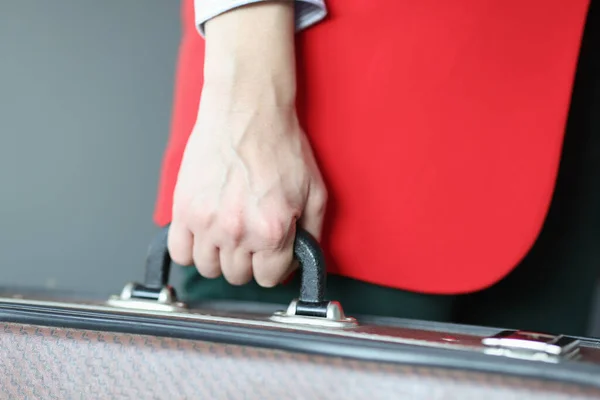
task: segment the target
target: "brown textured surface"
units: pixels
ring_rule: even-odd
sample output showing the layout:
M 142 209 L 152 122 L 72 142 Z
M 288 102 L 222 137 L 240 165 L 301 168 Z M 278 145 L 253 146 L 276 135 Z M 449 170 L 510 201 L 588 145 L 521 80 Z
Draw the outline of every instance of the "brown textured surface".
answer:
M 309 400 L 328 399 L 428 399 L 494 400 L 499 399 L 577 399 L 600 398 L 600 391 L 563 384 L 467 372 L 362 362 L 330 357 L 314 356 L 264 349 L 158 337 L 42 327 L 3 323 L 0 327 L 0 395 L 2 399 L 258 399 L 305 399 Z

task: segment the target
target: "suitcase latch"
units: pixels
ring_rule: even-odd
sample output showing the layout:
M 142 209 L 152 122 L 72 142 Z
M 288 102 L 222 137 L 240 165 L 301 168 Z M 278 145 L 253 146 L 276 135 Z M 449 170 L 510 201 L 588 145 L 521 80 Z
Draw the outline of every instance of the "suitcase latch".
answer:
M 358 325 L 356 319 L 345 315 L 340 303 L 336 301 L 329 301 L 322 304 L 304 304 L 295 298 L 289 305 L 286 311 L 276 311 L 270 318 L 272 321 L 290 324 L 308 325 L 316 327 L 333 328 L 344 328 L 353 327 Z M 314 310 L 323 310 L 319 312 Z
M 165 285 L 161 288 L 153 289 L 137 283 L 130 283 L 125 286 L 120 295 L 115 295 L 110 297 L 107 303 L 112 306 L 117 307 L 145 311 L 183 312 L 188 308 L 184 303 L 177 301 L 177 297 L 175 291 L 171 286 Z
M 533 332 L 513 330 L 505 330 L 493 336 L 482 339 L 482 343 L 485 347 L 484 352 L 488 354 L 537 361 L 542 361 L 556 363 L 562 360 L 571 360 L 579 357 L 579 351 L 580 341 L 574 338 L 562 335 L 555 335 Z

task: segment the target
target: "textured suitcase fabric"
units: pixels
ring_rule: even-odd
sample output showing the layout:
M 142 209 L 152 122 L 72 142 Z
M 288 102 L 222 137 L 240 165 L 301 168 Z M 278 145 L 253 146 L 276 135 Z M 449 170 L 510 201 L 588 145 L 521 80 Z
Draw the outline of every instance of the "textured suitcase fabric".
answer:
M 0 396 L 4 399 L 252 399 L 260 400 L 308 399 L 424 399 L 502 400 L 511 399 L 585 399 L 600 398 L 600 389 L 540 380 L 448 369 L 420 367 L 363 361 L 274 350 L 262 348 L 140 335 L 4 323 L 0 327 Z
M 479 354 L 481 338 L 493 336 L 497 329 L 394 319 L 361 317 L 359 327 L 345 330 L 286 325 L 270 319 L 277 306 L 222 304 L 215 302 L 204 307 L 172 312 L 118 309 L 101 302 L 30 298 L 17 295 L 0 299 L 0 399 L 121 399 L 365 399 L 583 399 L 600 398 L 600 343 L 584 338 L 579 359 L 555 363 L 526 361 L 499 356 Z

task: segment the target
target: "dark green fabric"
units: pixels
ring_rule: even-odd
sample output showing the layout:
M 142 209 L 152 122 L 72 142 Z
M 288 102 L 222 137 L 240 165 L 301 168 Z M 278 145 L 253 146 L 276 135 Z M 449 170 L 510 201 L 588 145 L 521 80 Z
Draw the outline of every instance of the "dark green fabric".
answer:
M 336 300 L 341 302 L 346 313 L 351 314 L 367 314 L 442 321 L 449 321 L 452 317 L 453 296 L 432 296 L 392 289 L 369 284 L 355 280 L 338 276 L 327 276 L 327 298 Z M 217 300 L 239 300 L 286 304 L 292 299 L 298 297 L 299 291 L 299 281 L 298 276 L 289 283 L 268 289 L 259 286 L 253 281 L 248 284 L 240 286 L 231 286 L 223 278 L 209 279 L 202 278 L 193 267 L 184 267 L 184 284 L 182 293 L 186 301 Z
M 549 213 L 542 231 L 535 245 L 514 272 L 491 288 L 473 294 L 457 296 L 430 296 L 385 288 L 335 276 L 328 277 L 328 298 L 340 301 L 348 314 L 369 314 L 464 323 L 500 327 L 527 329 L 579 335 L 586 335 L 594 290 L 600 271 L 600 149 L 600 85 L 596 55 L 598 51 L 596 6 L 592 4 L 582 48 L 557 185 Z M 229 286 L 223 279 L 207 280 L 200 277 L 192 267 L 185 270 L 184 296 L 189 300 L 216 299 L 234 299 L 285 304 L 298 295 L 298 281 L 272 289 L 264 289 L 253 283 L 240 287 Z

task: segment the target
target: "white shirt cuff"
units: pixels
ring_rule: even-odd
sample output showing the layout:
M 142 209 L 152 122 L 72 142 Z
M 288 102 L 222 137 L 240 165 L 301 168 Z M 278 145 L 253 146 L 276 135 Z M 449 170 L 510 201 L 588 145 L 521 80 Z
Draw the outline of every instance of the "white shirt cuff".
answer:
M 204 37 L 204 24 L 209 20 L 223 13 L 239 7 L 269 0 L 194 0 L 195 16 L 196 26 L 200 34 Z M 295 2 L 295 21 L 296 31 L 300 31 L 309 27 L 324 19 L 327 14 L 327 10 L 324 0 L 290 0 Z

